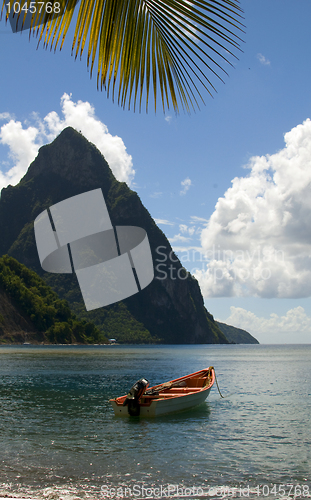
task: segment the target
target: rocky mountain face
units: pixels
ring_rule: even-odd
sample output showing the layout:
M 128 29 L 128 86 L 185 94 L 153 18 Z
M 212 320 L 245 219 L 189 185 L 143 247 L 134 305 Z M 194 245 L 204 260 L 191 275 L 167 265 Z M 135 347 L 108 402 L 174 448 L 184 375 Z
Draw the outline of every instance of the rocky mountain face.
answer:
M 224 334 L 230 343 L 241 344 L 259 344 L 259 341 L 248 332 L 242 329 L 231 326 L 221 322 L 216 321 L 216 323 L 221 330 Z
M 186 272 L 177 258 L 163 232 L 159 229 L 135 192 L 129 189 L 127 185 L 116 180 L 102 154 L 78 132 L 70 127 L 65 129 L 52 143 L 41 148 L 37 157 L 30 166 L 26 174 L 17 186 L 4 188 L 1 193 L 0 204 L 0 255 L 9 254 L 28 267 L 36 271 L 60 296 L 68 301 L 73 311 L 80 317 L 96 323 L 108 337 L 117 336 L 120 341 L 128 341 L 133 333 L 139 331 L 143 336 L 160 340 L 164 343 L 229 343 L 204 306 L 200 289 L 196 279 Z M 147 232 L 153 259 L 155 274 L 153 281 L 142 291 L 120 302 L 88 312 L 86 311 L 75 274 L 56 274 L 44 272 L 41 267 L 35 242 L 33 224 L 35 219 L 43 210 L 67 198 L 98 188 L 102 189 L 113 226 L 139 226 Z

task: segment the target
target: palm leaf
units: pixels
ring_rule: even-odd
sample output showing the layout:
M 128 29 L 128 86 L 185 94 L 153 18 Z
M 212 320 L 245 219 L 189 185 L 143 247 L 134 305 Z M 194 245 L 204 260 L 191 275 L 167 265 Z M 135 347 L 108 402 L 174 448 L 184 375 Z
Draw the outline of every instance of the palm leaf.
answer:
M 215 89 L 213 80 L 222 79 L 227 64 L 233 66 L 229 60 L 240 47 L 241 40 L 239 35 L 242 31 L 242 11 L 237 0 L 80 0 L 71 52 L 81 58 L 87 45 L 87 65 L 93 75 L 95 63 L 97 67 L 97 87 L 104 90 L 124 108 L 139 105 L 140 111 L 144 100 L 148 111 L 150 95 L 153 95 L 154 106 L 156 111 L 159 98 L 164 111 L 172 106 L 176 113 L 181 108 L 187 111 L 199 106 L 199 101 L 204 102 L 201 94 L 202 88 L 211 94 Z M 60 0 L 61 12 L 32 16 L 30 33 L 37 35 L 45 47 L 55 48 L 62 47 L 73 19 L 77 0 Z M 5 5 L 9 0 L 3 0 L 2 13 Z

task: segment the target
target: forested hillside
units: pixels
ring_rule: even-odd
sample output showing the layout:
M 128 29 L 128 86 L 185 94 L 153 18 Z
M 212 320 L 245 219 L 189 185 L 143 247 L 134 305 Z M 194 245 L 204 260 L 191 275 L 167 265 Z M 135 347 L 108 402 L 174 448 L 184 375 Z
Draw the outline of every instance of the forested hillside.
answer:
M 0 343 L 20 343 L 26 341 L 38 343 L 43 342 L 64 344 L 79 343 L 100 343 L 107 342 L 106 338 L 95 325 L 84 320 L 79 320 L 71 311 L 66 300 L 61 300 L 55 292 L 35 273 L 10 256 L 3 256 L 0 260 L 0 293 L 1 297 L 0 314 Z

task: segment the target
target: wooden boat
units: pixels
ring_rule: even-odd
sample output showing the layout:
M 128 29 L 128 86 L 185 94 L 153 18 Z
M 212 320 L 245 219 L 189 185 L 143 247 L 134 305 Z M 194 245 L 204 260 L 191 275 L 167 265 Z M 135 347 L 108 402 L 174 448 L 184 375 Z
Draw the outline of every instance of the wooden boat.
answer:
M 152 387 L 148 389 L 149 382 L 144 378 L 135 383 L 127 395 L 115 398 L 110 400 L 116 416 L 132 416 L 153 417 L 192 408 L 204 402 L 208 395 L 215 381 L 215 374 L 213 366 L 199 371 Z

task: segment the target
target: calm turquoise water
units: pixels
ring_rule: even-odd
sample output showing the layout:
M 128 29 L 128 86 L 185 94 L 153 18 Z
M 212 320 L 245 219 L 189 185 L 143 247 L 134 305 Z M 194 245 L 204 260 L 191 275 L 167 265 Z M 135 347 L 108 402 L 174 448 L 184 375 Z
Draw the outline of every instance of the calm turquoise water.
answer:
M 0 496 L 16 494 L 51 499 L 98 498 L 199 497 L 252 498 L 311 497 L 311 345 L 283 346 L 249 345 L 251 346 L 159 346 L 37 347 L 0 347 Z M 137 379 L 145 376 L 152 385 L 210 366 L 214 365 L 224 399 L 220 398 L 215 385 L 206 403 L 191 411 L 152 419 L 116 419 L 108 402 L 110 398 L 126 393 Z

